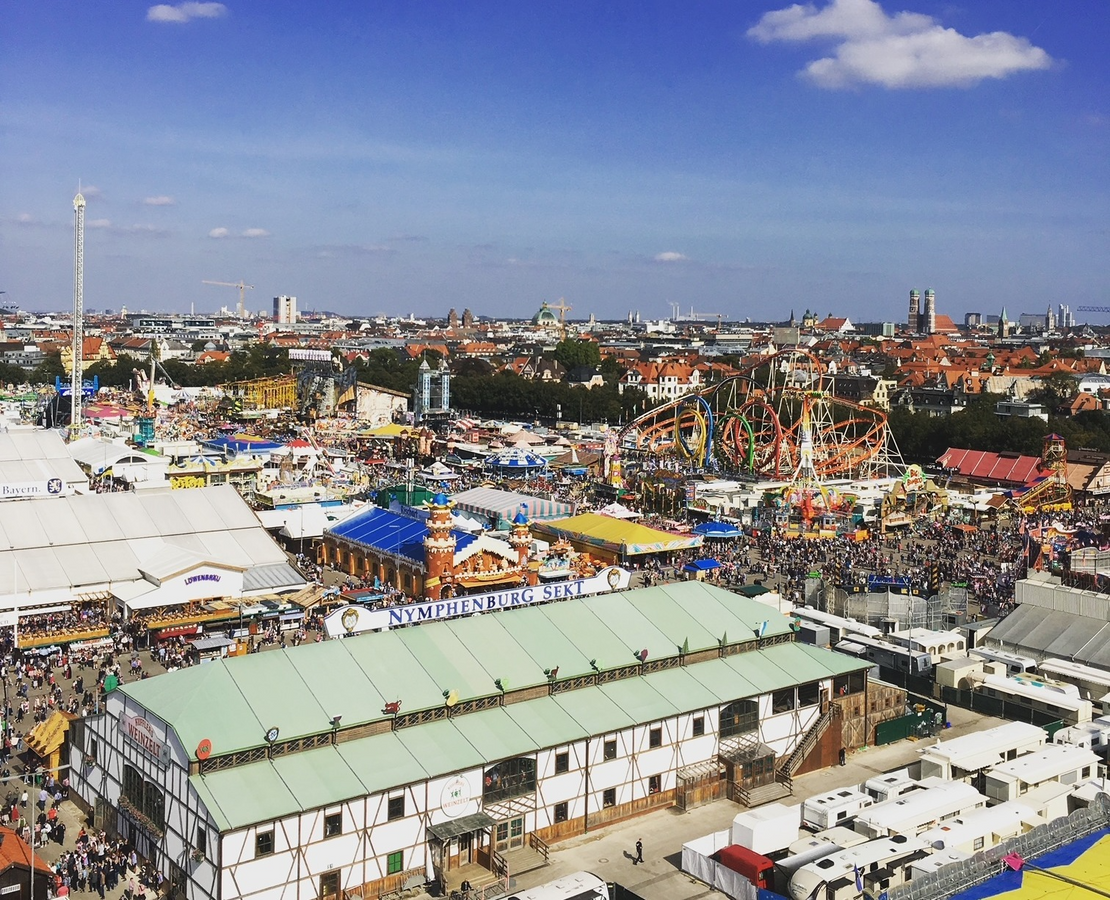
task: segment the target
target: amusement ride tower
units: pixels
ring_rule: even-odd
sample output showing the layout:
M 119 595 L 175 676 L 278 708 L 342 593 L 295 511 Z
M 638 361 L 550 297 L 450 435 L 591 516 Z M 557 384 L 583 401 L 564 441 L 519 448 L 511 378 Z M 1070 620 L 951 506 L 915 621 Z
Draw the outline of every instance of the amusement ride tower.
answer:
M 75 431 L 80 427 L 82 418 L 83 382 L 83 276 L 85 199 L 79 191 L 73 201 L 75 216 L 73 330 L 72 345 L 71 404 L 71 430 Z

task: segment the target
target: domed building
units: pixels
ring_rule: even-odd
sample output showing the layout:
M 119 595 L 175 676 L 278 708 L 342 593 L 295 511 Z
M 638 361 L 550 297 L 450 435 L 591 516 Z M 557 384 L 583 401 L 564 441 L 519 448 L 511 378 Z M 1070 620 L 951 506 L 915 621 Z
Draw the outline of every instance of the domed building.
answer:
M 536 327 L 547 330 L 559 330 L 561 326 L 558 317 L 555 312 L 551 309 L 546 301 L 544 301 L 539 311 L 532 317 L 531 324 Z

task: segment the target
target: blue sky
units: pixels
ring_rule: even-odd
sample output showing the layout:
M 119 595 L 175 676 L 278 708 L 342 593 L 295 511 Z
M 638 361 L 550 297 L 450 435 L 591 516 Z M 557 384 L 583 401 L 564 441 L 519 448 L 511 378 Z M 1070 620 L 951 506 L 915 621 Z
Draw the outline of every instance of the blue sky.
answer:
M 669 315 L 671 303 L 736 319 L 782 319 L 807 307 L 869 321 L 904 318 L 908 289 L 934 287 L 941 313 L 1042 311 L 1049 303 L 1104 304 L 1110 227 L 1110 68 L 1105 52 L 1110 6 L 1102 0 L 969 0 L 963 4 L 902 0 L 910 6 L 846 0 L 801 6 L 770 2 L 359 2 L 93 3 L 7 3 L 0 27 L 0 289 L 26 309 L 66 309 L 72 299 L 72 198 L 81 179 L 87 199 L 85 299 L 89 308 L 209 311 L 238 300 L 236 290 L 202 285 L 202 279 L 253 283 L 247 306 L 264 309 L 278 292 L 296 294 L 302 309 L 443 316 L 450 307 L 491 315 L 529 315 L 544 299 L 567 298 L 573 318 Z

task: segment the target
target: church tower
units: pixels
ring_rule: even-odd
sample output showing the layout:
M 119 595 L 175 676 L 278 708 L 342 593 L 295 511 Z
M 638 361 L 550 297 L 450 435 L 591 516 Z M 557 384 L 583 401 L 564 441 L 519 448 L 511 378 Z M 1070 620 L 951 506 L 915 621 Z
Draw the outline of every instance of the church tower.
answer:
M 441 492 L 435 495 L 431 502 L 431 514 L 427 522 L 428 532 L 423 542 L 426 572 L 424 591 L 427 600 L 437 600 L 452 596 L 454 592 L 453 581 L 454 559 L 456 540 L 451 531 L 451 501 Z

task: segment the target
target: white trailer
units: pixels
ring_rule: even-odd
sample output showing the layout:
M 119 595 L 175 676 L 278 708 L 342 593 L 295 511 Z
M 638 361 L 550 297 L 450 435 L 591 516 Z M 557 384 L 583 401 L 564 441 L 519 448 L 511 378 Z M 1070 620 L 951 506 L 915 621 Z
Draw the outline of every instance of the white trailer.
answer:
M 964 815 L 986 806 L 987 798 L 966 782 L 927 779 L 918 787 L 899 796 L 860 811 L 853 826 L 856 831 L 870 838 L 880 838 L 895 835 L 915 836 L 951 818 Z
M 969 650 L 969 655 L 991 662 L 999 663 L 1006 666 L 1007 673 L 1012 675 L 1033 671 L 1036 667 L 1036 660 L 1022 655 L 998 649 L 986 647 L 977 647 Z
M 1076 685 L 1084 698 L 1095 702 L 1110 692 L 1110 671 L 1062 659 L 1052 658 L 1042 661 L 1038 666 L 1038 671 L 1050 678 Z
M 864 889 L 876 896 L 901 884 L 906 880 L 906 872 L 913 863 L 930 855 L 927 845 L 919 839 L 898 835 L 866 842 L 855 847 L 843 850 L 802 866 L 789 882 L 789 896 L 794 900 L 806 900 L 811 897 L 822 896 L 827 900 L 856 900 L 862 893 L 856 882 L 858 877 Z M 826 889 L 820 894 L 822 886 Z
M 902 794 L 918 786 L 918 780 L 912 777 L 908 768 L 904 768 L 871 778 L 860 785 L 860 790 L 872 797 L 875 803 L 880 803 Z
M 1054 782 L 1066 785 L 1076 785 L 1097 775 L 1099 758 L 1092 750 L 1067 744 L 1051 744 L 1038 751 L 992 767 L 984 775 L 984 785 L 987 796 L 998 803 L 1016 799 L 1042 785 Z
M 1011 838 L 1024 833 L 1044 821 L 1030 805 L 1017 801 L 1010 801 L 993 807 L 978 809 L 965 815 L 953 818 L 920 834 L 920 839 L 938 850 L 955 850 L 968 854 L 991 848 Z
M 873 798 L 864 792 L 852 787 L 847 787 L 825 794 L 812 797 L 803 802 L 801 816 L 803 825 L 815 831 L 819 831 L 851 822 L 860 811 L 874 803 Z
M 921 778 L 933 777 L 970 782 L 993 765 L 1042 748 L 1047 742 L 1047 735 L 1043 728 L 1023 722 L 1010 722 L 989 729 L 934 744 L 920 749 Z

